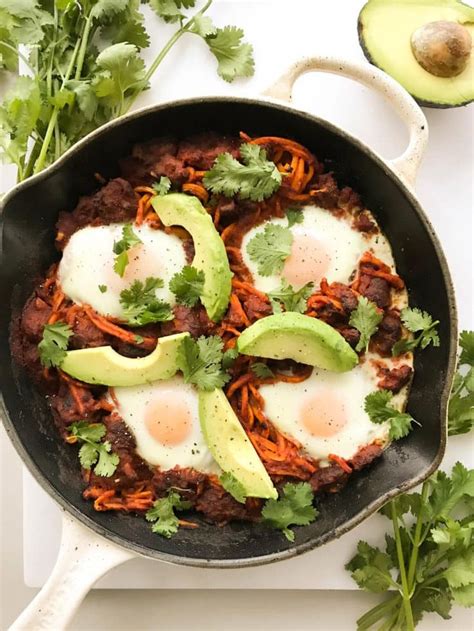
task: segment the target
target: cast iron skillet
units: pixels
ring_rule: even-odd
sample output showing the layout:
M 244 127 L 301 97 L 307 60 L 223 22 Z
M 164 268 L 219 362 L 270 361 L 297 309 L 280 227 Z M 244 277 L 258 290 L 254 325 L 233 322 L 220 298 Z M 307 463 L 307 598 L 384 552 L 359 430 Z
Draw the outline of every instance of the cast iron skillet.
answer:
M 445 447 L 447 401 L 453 373 L 456 339 L 456 314 L 452 287 L 446 263 L 437 238 L 411 190 L 388 164 L 357 140 L 327 122 L 284 105 L 262 99 L 222 98 L 184 100 L 148 108 L 111 123 L 85 139 L 52 167 L 13 190 L 4 200 L 3 225 L 3 254 L 0 289 L 1 319 L 0 358 L 4 424 L 19 454 L 38 482 L 65 510 L 94 531 L 135 553 L 180 564 L 221 567 L 234 567 L 265 563 L 291 557 L 342 535 L 392 497 L 420 482 L 438 467 Z M 320 516 L 312 525 L 296 529 L 295 543 L 288 542 L 280 533 L 257 524 L 233 523 L 220 529 L 195 518 L 201 526 L 193 531 L 182 529 L 170 540 L 154 535 L 146 521 L 129 515 L 94 511 L 91 503 L 81 499 L 82 485 L 76 454 L 58 438 L 46 403 L 26 376 L 11 360 L 8 333 L 11 317 L 16 318 L 40 275 L 58 256 L 53 246 L 54 227 L 59 211 L 74 208 L 80 195 L 88 194 L 97 188 L 96 171 L 107 178 L 118 175 L 118 159 L 129 154 L 134 143 L 169 134 L 181 138 L 207 130 L 236 135 L 242 129 L 252 135 L 278 135 L 296 139 L 326 161 L 341 183 L 353 186 L 374 213 L 392 245 L 398 271 L 407 284 L 411 305 L 418 305 L 439 318 L 440 348 L 428 348 L 416 356 L 414 381 L 407 408 L 420 423 L 407 438 L 389 447 L 382 458 L 364 471 L 353 476 L 342 492 L 318 499 Z M 275 87 L 275 96 L 288 96 L 296 76 L 310 69 L 339 72 L 388 92 L 396 107 L 412 118 L 411 160 L 418 161 L 413 125 L 419 124 L 418 142 L 426 141 L 425 118 L 409 96 L 396 83 L 378 70 L 321 58 L 296 65 Z M 408 175 L 408 158 L 398 164 Z

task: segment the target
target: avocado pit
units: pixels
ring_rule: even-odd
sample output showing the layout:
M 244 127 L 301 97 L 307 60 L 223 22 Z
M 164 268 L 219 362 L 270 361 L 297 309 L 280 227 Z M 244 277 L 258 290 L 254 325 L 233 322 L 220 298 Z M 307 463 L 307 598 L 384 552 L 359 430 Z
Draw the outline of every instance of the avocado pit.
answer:
M 472 41 L 469 31 L 463 26 L 456 22 L 442 20 L 428 23 L 416 29 L 411 36 L 411 43 L 412 51 L 418 63 L 428 72 L 438 77 L 450 78 L 459 75 L 466 67 L 471 53 Z

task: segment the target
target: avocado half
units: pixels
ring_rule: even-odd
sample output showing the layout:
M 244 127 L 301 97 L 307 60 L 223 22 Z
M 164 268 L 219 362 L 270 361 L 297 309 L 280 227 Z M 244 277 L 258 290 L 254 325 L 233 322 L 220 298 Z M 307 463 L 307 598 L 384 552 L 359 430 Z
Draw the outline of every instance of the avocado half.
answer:
M 474 9 L 458 0 L 369 0 L 360 11 L 358 22 L 359 41 L 365 55 L 370 62 L 395 78 L 421 105 L 438 108 L 448 108 L 466 105 L 474 101 L 474 53 L 472 46 L 474 39 Z M 424 68 L 415 54 L 423 27 L 429 35 L 438 29 L 439 41 L 432 41 L 431 53 L 456 56 L 462 54 L 464 58 L 461 72 L 458 67 L 454 76 L 437 76 Z M 453 42 L 446 33 L 446 22 L 462 28 L 464 39 Z M 425 28 L 432 24 L 435 28 Z

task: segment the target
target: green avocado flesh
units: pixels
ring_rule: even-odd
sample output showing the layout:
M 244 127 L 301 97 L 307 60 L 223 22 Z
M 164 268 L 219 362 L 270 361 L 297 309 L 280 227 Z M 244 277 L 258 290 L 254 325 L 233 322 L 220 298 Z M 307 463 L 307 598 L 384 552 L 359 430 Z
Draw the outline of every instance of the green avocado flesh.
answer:
M 457 22 L 466 28 L 474 43 L 474 9 L 456 0 L 369 0 L 360 12 L 358 26 L 360 42 L 366 56 L 372 63 L 389 74 L 405 87 L 408 92 L 423 105 L 438 107 L 453 107 L 467 104 L 474 100 L 474 55 L 472 51 L 466 66 L 461 73 L 453 77 L 440 77 L 430 73 L 419 64 L 414 55 L 411 45 L 412 34 L 421 27 L 429 23 L 441 21 Z
M 278 494 L 271 480 L 258 455 L 240 423 L 223 391 L 218 389 L 209 392 L 199 391 L 199 412 L 201 428 L 207 445 L 214 459 L 224 472 L 230 472 L 243 486 L 247 496 L 253 497 L 277 499 Z
M 332 327 L 322 321 L 295 312 L 286 312 L 260 319 L 244 331 L 238 339 L 237 349 L 241 354 L 274 359 L 291 359 L 301 363 L 336 372 L 345 372 L 355 367 L 358 362 L 358 356 L 341 334 Z
M 205 308 L 209 317 L 213 321 L 219 321 L 227 310 L 231 291 L 231 273 L 224 244 L 213 224 L 211 217 L 196 197 L 178 193 L 173 193 L 165 196 L 157 196 L 153 199 L 152 204 L 161 221 L 167 226 L 176 225 L 182 226 L 191 234 L 194 244 L 195 254 L 192 264 L 196 269 L 203 271 L 205 276 L 204 289 L 201 301 Z
M 170 379 L 177 371 L 177 352 L 184 338 L 190 336 L 187 332 L 160 338 L 159 342 L 153 352 L 144 358 L 129 358 L 121 355 L 108 346 L 69 351 L 61 365 L 61 369 L 74 378 L 87 383 L 111 386 L 134 386 L 159 380 Z

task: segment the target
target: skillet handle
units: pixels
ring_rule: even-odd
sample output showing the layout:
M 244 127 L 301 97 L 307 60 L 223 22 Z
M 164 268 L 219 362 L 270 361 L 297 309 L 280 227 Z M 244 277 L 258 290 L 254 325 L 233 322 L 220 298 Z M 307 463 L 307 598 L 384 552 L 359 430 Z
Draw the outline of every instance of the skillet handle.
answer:
M 63 631 L 67 627 L 85 596 L 96 581 L 112 568 L 134 557 L 132 553 L 109 542 L 93 532 L 65 513 L 63 516 L 61 544 L 57 561 L 52 573 L 41 590 L 11 626 L 9 631 Z
M 287 101 L 291 101 L 294 84 L 299 77 L 305 73 L 319 71 L 342 75 L 376 90 L 384 96 L 392 105 L 406 124 L 409 130 L 409 143 L 404 153 L 397 158 L 388 162 L 391 167 L 408 185 L 413 186 L 428 141 L 428 126 L 424 114 L 415 101 L 401 85 L 391 77 L 377 68 L 367 63 L 354 62 L 332 57 L 324 57 L 320 56 L 303 59 L 293 65 L 268 89 L 264 92 L 265 96 Z

